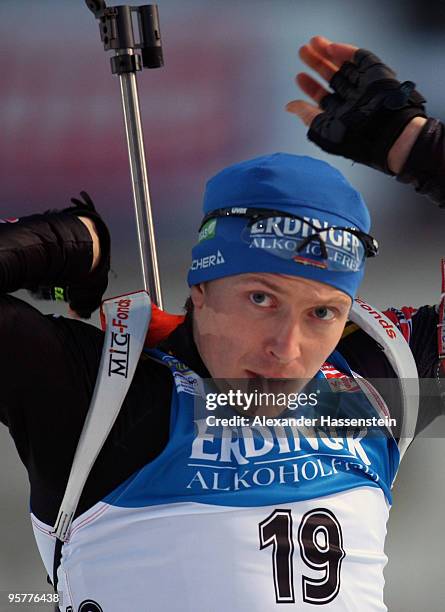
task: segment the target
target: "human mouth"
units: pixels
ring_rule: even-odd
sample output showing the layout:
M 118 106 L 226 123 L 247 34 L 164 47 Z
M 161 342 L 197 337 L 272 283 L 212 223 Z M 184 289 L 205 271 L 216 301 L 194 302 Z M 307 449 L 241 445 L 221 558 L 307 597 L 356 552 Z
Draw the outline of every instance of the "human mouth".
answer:
M 292 377 L 287 376 L 281 372 L 275 372 L 261 373 L 251 370 L 245 370 L 246 376 L 248 378 L 254 378 L 264 380 L 270 380 L 268 381 L 288 379 Z
M 248 378 L 263 378 L 265 377 L 256 372 L 249 370 L 245 370 L 247 379 Z

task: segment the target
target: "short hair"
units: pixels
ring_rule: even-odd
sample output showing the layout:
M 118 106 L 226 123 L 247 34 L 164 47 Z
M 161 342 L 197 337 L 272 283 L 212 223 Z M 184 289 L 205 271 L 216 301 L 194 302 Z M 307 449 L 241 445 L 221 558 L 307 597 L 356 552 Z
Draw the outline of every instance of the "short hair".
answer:
M 191 296 L 188 296 L 186 300 L 183 308 L 187 317 L 192 317 L 194 309 L 194 305 Z
M 183 307 L 185 314 L 187 318 L 191 318 L 193 317 L 194 309 L 194 305 L 191 297 L 190 294 L 187 298 Z M 202 285 L 207 285 L 209 281 L 204 281 L 206 282 L 199 283 Z

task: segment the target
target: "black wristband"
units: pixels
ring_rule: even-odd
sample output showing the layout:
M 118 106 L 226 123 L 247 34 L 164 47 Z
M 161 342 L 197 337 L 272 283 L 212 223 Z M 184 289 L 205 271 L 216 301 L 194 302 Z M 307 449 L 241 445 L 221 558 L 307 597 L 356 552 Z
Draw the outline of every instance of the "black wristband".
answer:
M 401 182 L 412 184 L 417 192 L 427 196 L 441 207 L 445 207 L 445 131 L 443 123 L 436 119 L 430 117 L 419 134 L 402 169 L 396 179 Z

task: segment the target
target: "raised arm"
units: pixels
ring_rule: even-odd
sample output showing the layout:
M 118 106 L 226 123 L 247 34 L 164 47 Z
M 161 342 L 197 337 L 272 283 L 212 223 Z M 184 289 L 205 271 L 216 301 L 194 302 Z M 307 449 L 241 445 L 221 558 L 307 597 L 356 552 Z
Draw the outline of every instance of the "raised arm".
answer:
M 31 290 L 39 297 L 65 300 L 80 317 L 89 318 L 91 314 L 100 304 L 107 286 L 110 255 L 110 239 L 107 227 L 95 209 L 93 202 L 86 192 L 81 192 L 82 199 L 71 199 L 74 205 L 61 211 L 53 211 L 12 220 L 6 220 L 0 224 L 0 294 L 9 293 L 23 288 Z
M 69 471 L 70 464 L 85 417 L 94 385 L 101 352 L 103 333 L 93 326 L 61 317 L 45 316 L 27 303 L 7 294 L 21 288 L 30 289 L 42 296 L 65 297 L 78 315 L 87 316 L 99 305 L 107 284 L 109 249 L 109 236 L 105 225 L 89 202 L 76 201 L 74 206 L 62 211 L 54 211 L 0 222 L 0 326 L 2 389 L 0 400 L 0 421 L 9 428 L 22 461 L 26 467 L 32 484 L 32 506 L 42 514 L 48 505 L 46 497 L 60 496 Z M 102 257 L 96 244 L 91 233 L 101 235 Z
M 440 121 L 427 117 L 423 97 L 415 90 L 412 81 L 399 82 L 394 71 L 383 63 L 379 58 L 370 52 L 352 45 L 332 42 L 321 36 L 316 36 L 300 48 L 300 56 L 304 63 L 328 83 L 329 89 L 307 73 L 299 73 L 296 77 L 296 82 L 304 93 L 311 98 L 311 102 L 298 99 L 288 103 L 287 110 L 297 116 L 309 127 L 308 138 L 327 151 L 373 167 L 388 174 L 395 175 L 399 181 L 412 184 L 417 191 L 428 196 L 441 206 L 445 206 L 445 151 L 444 126 Z

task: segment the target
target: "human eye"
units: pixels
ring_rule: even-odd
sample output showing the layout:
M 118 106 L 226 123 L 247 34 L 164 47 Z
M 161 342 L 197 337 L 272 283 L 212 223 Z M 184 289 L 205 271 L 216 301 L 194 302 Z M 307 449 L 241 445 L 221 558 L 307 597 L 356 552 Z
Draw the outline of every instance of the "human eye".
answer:
M 249 293 L 249 298 L 252 303 L 257 306 L 264 307 L 268 307 L 272 306 L 273 302 L 271 296 L 263 292 L 256 291 Z
M 314 317 L 319 320 L 324 321 L 328 321 L 332 320 L 336 317 L 336 313 L 335 309 L 330 308 L 327 306 L 322 305 L 317 307 L 313 308 L 312 312 Z

